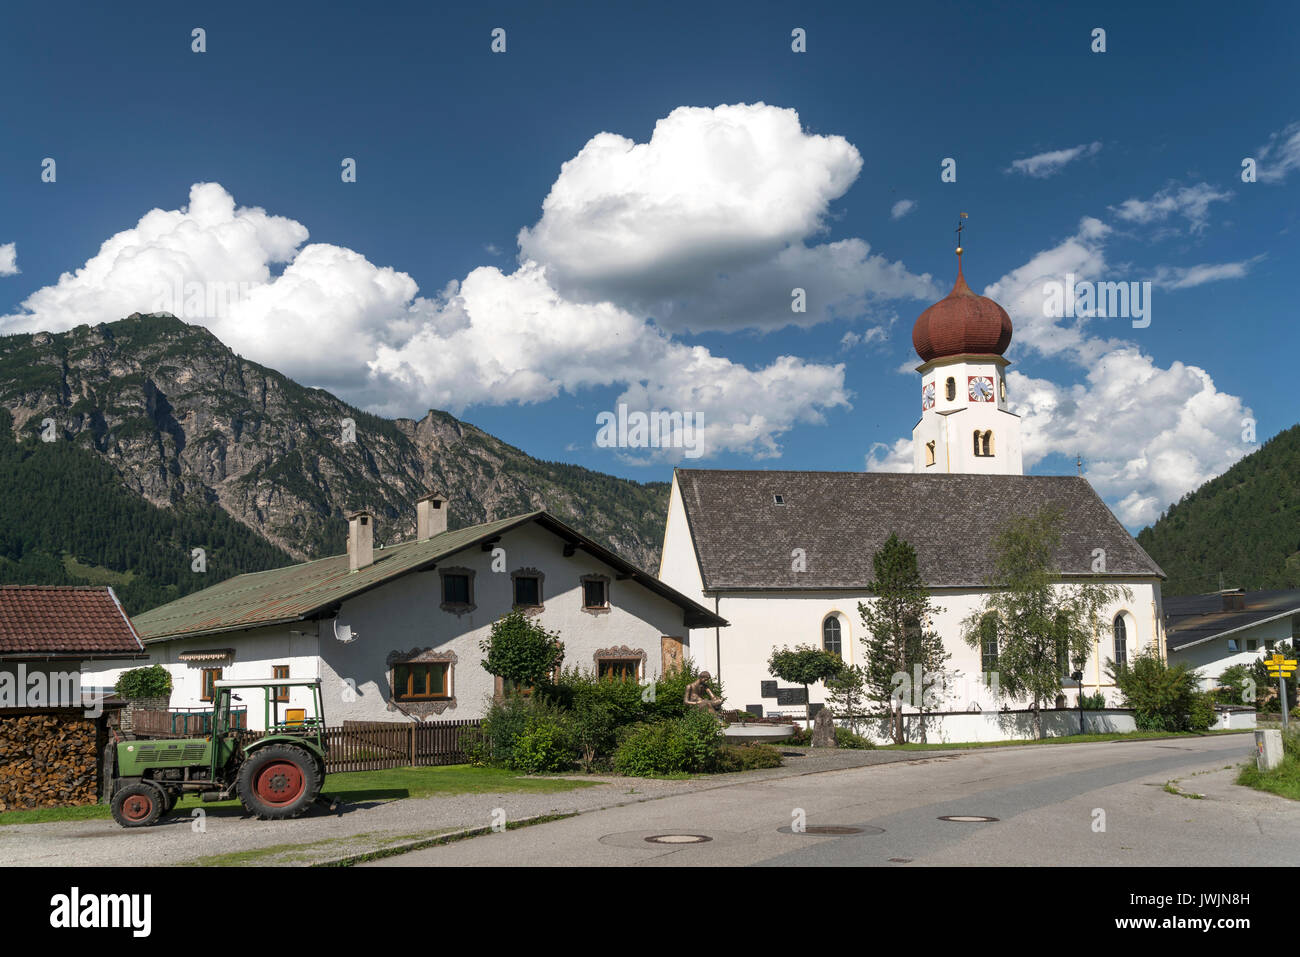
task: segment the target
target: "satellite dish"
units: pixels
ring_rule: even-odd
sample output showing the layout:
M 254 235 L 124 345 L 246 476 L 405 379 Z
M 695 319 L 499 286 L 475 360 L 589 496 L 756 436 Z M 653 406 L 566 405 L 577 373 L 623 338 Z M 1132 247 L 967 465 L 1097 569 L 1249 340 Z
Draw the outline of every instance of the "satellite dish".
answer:
M 332 622 L 332 626 L 335 638 L 342 643 L 349 643 L 355 640 L 359 636 L 353 632 L 350 626 L 344 625 L 340 630 L 337 617 Z

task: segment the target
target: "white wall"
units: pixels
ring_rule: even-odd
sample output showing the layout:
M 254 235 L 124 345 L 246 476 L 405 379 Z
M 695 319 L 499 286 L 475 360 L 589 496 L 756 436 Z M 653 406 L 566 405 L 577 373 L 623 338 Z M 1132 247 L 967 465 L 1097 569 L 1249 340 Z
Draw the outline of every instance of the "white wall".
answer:
M 824 592 L 730 593 L 721 597 L 718 612 L 732 624 L 721 631 L 721 664 L 715 659 L 712 629 L 692 634 L 696 661 L 722 679 L 729 709 L 762 703 L 765 712 L 802 713 L 802 707 L 777 709 L 775 700 L 760 698 L 760 682 L 773 679 L 766 666 L 771 651 L 784 645 L 810 644 L 820 648 L 822 620 L 833 612 L 841 615 L 843 655 L 848 664 L 864 664 L 864 630 L 857 604 L 870 598 L 866 593 Z M 956 699 L 944 704 L 947 709 L 965 711 L 974 704 L 986 709 L 1001 707 L 1003 703 L 1024 707 L 1030 703 L 996 699 L 979 684 L 980 652 L 962 641 L 960 621 L 980 604 L 984 591 L 934 590 L 931 602 L 945 610 L 932 622 L 952 656 L 948 668 L 961 673 L 955 687 Z M 1133 600 L 1116 602 L 1105 612 L 1105 622 L 1123 612 L 1128 623 L 1128 656 L 1157 643 L 1159 630 L 1156 606 L 1158 584 L 1128 580 Z M 1119 704 L 1115 689 L 1104 673 L 1104 660 L 1115 656 L 1109 627 L 1099 637 L 1084 668 L 1084 692 L 1105 692 L 1108 703 Z M 810 688 L 810 701 L 825 703 L 824 687 Z M 1075 703 L 1075 686 L 1071 681 L 1064 689 L 1068 703 Z
M 904 739 L 910 743 L 962 743 L 1019 740 L 1031 740 L 1036 737 L 1032 712 L 989 710 L 971 713 L 953 712 L 926 716 L 923 721 L 919 716 L 908 716 L 905 720 Z M 1130 711 L 1084 710 L 1083 715 L 1083 733 L 1128 733 L 1136 730 L 1135 718 Z M 1076 709 L 1049 709 L 1041 712 L 1044 737 L 1066 737 L 1080 733 L 1080 712 Z M 891 744 L 893 737 L 887 719 L 872 719 L 858 723 L 858 733 L 878 744 Z M 847 722 L 839 721 L 840 726 L 846 726 Z
M 321 629 L 322 676 L 331 725 L 346 720 L 407 720 L 399 709 L 389 710 L 386 660 L 390 653 L 416 650 L 453 651 L 457 656 L 452 677 L 455 706 L 429 718 L 446 720 L 482 717 L 493 691 L 493 678 L 481 666 L 480 640 L 487 638 L 492 624 L 511 610 L 513 599 L 511 571 L 533 567 L 542 573 L 543 610 L 535 616 L 549 631 L 558 632 L 565 647 L 564 666 L 595 670 L 595 651 L 623 646 L 646 652 L 643 680 L 659 676 L 661 668 L 661 636 L 688 638 L 683 609 L 630 580 L 619 581 L 613 569 L 581 551 L 565 559 L 562 540 L 532 523 L 505 534 L 497 546 L 505 549 L 504 571 L 492 571 L 492 554 L 475 547 L 445 560 L 442 566 L 472 568 L 475 610 L 459 616 L 441 609 L 441 580 L 437 571 L 412 574 L 343 603 L 338 622 L 351 627 L 359 637 L 348 645 L 335 641 L 326 622 Z M 580 575 L 607 575 L 610 611 L 596 615 L 584 610 Z

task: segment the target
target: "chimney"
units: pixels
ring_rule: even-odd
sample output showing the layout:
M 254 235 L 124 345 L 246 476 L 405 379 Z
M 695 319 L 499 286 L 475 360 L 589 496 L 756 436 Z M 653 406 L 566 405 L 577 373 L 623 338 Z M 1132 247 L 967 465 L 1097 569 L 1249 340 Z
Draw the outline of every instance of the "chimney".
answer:
M 1245 610 L 1245 594 L 1244 589 L 1224 589 L 1219 592 L 1222 597 L 1223 607 L 1223 611 Z
M 373 564 L 373 539 L 374 515 L 372 511 L 362 508 L 348 515 L 349 529 L 347 548 L 350 572 L 354 572 Z
M 437 492 L 430 492 L 417 500 L 417 540 L 423 541 L 447 530 L 448 524 L 447 515 L 449 506 L 445 495 Z

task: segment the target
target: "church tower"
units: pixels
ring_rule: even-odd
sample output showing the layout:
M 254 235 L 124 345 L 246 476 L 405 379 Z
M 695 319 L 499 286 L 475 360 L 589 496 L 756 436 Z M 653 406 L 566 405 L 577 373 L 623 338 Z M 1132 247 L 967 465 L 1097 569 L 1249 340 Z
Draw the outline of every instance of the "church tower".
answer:
M 958 272 L 952 292 L 919 315 L 913 330 L 913 344 L 923 363 L 917 369 L 921 376 L 921 418 L 913 431 L 914 473 L 1023 474 L 1020 417 L 1008 410 L 1004 353 L 1012 338 L 1012 324 L 1006 311 L 993 300 L 974 294 L 964 279 L 961 262 L 962 248 L 957 246 Z

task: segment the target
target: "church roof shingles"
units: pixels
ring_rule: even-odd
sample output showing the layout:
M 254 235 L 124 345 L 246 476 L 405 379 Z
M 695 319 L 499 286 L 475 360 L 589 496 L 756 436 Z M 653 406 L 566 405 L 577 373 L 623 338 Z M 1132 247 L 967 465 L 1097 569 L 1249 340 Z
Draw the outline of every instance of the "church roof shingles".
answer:
M 1165 577 L 1163 571 L 1126 531 L 1084 478 L 1071 476 L 1032 476 L 677 469 L 676 474 L 706 591 L 863 588 L 873 577 L 872 557 L 893 531 L 916 548 L 920 572 L 929 587 L 984 587 L 994 556 L 991 542 L 1005 521 L 1050 506 L 1060 507 L 1066 517 L 1055 561 L 1064 576 L 1093 576 L 1094 549 L 1105 549 L 1105 578 Z M 793 552 L 797 547 L 805 550 L 806 571 L 795 571 Z M 784 505 L 773 504 L 775 495 L 783 496 Z

